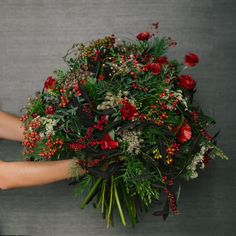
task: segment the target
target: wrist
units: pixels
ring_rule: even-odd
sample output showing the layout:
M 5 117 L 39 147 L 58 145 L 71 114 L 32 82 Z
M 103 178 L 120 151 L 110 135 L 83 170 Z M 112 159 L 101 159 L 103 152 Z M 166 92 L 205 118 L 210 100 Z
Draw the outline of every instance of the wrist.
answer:
M 70 160 L 69 171 L 69 178 L 78 178 L 83 176 L 87 174 L 88 172 L 88 170 L 81 167 L 79 164 L 78 160 L 75 158 L 74 158 Z

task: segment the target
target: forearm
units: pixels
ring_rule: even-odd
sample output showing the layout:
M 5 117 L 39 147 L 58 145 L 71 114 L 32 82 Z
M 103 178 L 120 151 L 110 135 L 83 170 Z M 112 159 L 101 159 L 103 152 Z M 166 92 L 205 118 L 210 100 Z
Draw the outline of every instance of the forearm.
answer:
M 21 127 L 22 124 L 19 118 L 15 116 L 5 112 L 0 111 L 0 139 L 5 139 L 19 141 L 23 141 L 23 127 Z
M 0 189 L 7 189 L 27 187 L 47 184 L 71 178 L 71 164 L 75 160 L 71 159 L 69 160 L 65 160 L 45 162 L 31 162 L 27 161 L 17 162 L 0 162 Z M 85 170 L 81 168 L 79 173 L 81 176 L 85 174 Z

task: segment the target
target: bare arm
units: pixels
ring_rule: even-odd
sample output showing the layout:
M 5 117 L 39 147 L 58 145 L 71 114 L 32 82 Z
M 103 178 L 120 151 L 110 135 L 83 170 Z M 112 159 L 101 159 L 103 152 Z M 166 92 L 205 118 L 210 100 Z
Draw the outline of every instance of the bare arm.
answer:
M 31 162 L 27 161 L 15 162 L 8 162 L 0 161 L 0 189 L 7 189 L 27 187 L 47 184 L 66 179 L 68 179 L 71 177 L 70 168 L 74 160 L 70 159 L 71 160 L 66 160 L 42 162 Z M 4 112 L 0 112 L 0 138 L 18 141 L 23 141 L 23 129 L 21 126 L 21 122 L 19 118 Z M 86 172 L 82 167 L 79 171 L 79 175 L 83 176 Z
M 21 122 L 19 118 L 8 113 L 0 111 L 0 139 L 5 139 L 17 141 L 22 141 L 23 139 L 23 127 L 21 127 Z
M 27 161 L 13 162 L 6 162 L 0 161 L 0 188 L 4 190 L 9 189 L 16 188 L 20 188 L 34 186 L 47 184 L 63 180 L 68 179 L 72 177 L 70 171 L 71 166 L 74 160 L 70 159 L 71 160 L 65 160 L 45 162 L 31 162 Z M 79 173 L 81 176 L 85 174 L 85 170 L 81 169 Z

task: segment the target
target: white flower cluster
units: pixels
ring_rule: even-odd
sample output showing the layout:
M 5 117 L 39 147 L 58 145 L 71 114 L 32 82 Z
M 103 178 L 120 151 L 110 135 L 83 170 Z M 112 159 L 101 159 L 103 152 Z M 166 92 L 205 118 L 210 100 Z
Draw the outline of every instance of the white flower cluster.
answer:
M 205 166 L 204 162 L 203 164 L 204 156 L 205 152 L 209 149 L 209 147 L 204 145 L 201 145 L 200 153 L 199 151 L 194 157 L 191 164 L 186 167 L 189 171 L 190 169 L 192 173 L 190 177 L 191 179 L 196 178 L 198 177 L 198 173 L 196 171 L 197 165 L 200 164 L 200 168 L 203 169 Z
M 128 99 L 127 97 L 129 93 L 128 91 L 122 91 L 120 90 L 117 95 L 112 94 L 111 92 L 107 92 L 105 98 L 103 102 L 97 106 L 97 109 L 100 110 L 104 110 L 109 109 L 115 107 L 118 103 L 120 101 L 123 99 Z
M 138 154 L 140 151 L 140 145 L 144 140 L 140 138 L 141 132 L 139 131 L 125 131 L 122 133 L 122 137 L 121 141 L 129 143 L 128 144 L 127 152 L 132 153 Z
M 56 126 L 57 122 L 58 121 L 51 118 L 43 117 L 41 117 L 41 122 L 44 126 L 45 125 L 46 132 L 45 133 L 46 137 L 48 135 L 53 135 L 55 134 L 54 127 Z M 40 135 L 42 137 L 44 136 L 41 132 Z

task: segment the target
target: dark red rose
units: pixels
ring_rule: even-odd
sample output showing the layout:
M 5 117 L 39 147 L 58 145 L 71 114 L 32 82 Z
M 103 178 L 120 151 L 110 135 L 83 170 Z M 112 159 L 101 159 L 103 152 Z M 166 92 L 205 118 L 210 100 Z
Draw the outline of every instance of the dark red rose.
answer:
M 191 128 L 190 125 L 189 125 L 186 123 L 182 125 L 179 130 L 177 134 L 177 139 L 179 143 L 184 143 L 190 140 L 192 136 Z
M 49 76 L 45 82 L 44 85 L 44 89 L 49 90 L 49 89 L 53 90 L 55 86 L 56 80 L 57 79 L 55 79 L 51 76 Z
M 123 120 L 132 120 L 137 114 L 138 116 L 138 113 L 136 107 L 130 103 L 128 102 L 130 101 L 126 100 L 123 102 L 123 106 L 120 110 L 121 114 Z
M 191 67 L 196 66 L 196 65 L 199 61 L 199 59 L 197 55 L 193 53 L 190 53 L 185 56 L 184 64 L 189 67 Z
M 161 71 L 161 67 L 159 63 L 151 63 L 147 65 L 147 69 L 153 73 L 155 75 L 156 75 L 160 74 Z
M 39 115 L 37 113 L 33 113 L 31 116 L 34 118 L 35 118 Z
M 194 89 L 196 85 L 196 81 L 192 79 L 191 75 L 181 75 L 178 82 L 176 83 L 180 86 L 185 88 L 189 90 L 193 90 Z
M 157 58 L 153 61 L 156 63 L 159 63 L 160 65 L 167 64 L 168 64 L 168 60 L 166 56 L 162 56 L 162 57 Z
M 56 109 L 52 106 L 50 105 L 46 108 L 45 113 L 48 115 L 53 115 L 56 111 Z
M 147 41 L 150 37 L 151 39 L 151 36 L 149 32 L 143 32 L 139 33 L 136 37 L 139 41 Z

